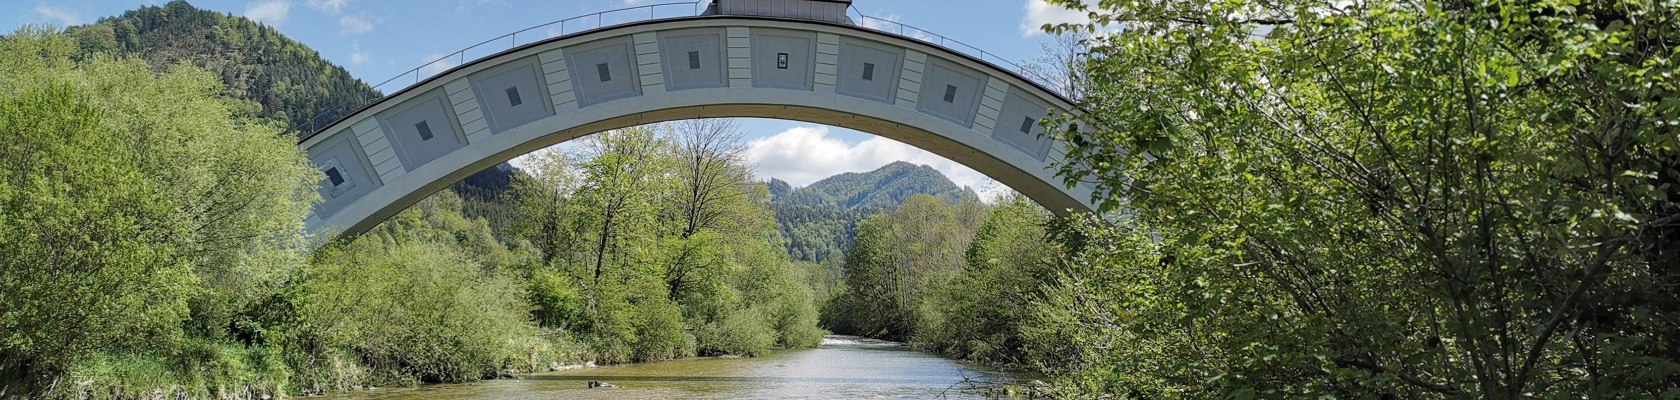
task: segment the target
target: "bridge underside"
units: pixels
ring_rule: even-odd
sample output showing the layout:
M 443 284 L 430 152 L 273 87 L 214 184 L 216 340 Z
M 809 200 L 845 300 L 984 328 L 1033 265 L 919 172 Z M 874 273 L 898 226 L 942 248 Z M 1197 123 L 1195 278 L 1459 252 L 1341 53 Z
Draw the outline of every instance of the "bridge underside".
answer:
M 1058 213 L 1092 210 L 1089 187 L 1064 188 L 1051 168 L 1065 153 L 1063 144 L 1043 139 L 1037 122 L 1053 111 L 1071 110 L 1071 105 L 1043 88 L 994 66 L 927 43 L 843 24 L 768 18 L 712 16 L 675 19 L 612 27 L 527 45 L 461 66 L 385 98 L 299 143 L 323 172 L 322 201 L 306 225 L 311 231 L 330 234 L 358 234 L 465 176 L 523 154 L 593 133 L 637 125 L 690 118 L 753 117 L 795 120 L 844 127 L 880 135 L 938 154 L 988 175 Z

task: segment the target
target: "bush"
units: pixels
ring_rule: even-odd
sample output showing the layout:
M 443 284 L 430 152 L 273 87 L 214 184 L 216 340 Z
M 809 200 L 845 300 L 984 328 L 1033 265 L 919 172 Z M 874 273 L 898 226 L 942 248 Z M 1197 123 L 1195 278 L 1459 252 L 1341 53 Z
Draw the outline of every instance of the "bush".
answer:
M 499 273 L 487 272 L 450 243 L 395 241 L 388 243 L 380 237 L 365 237 L 343 248 L 323 250 L 308 270 L 308 278 L 300 287 L 296 299 L 300 322 L 310 336 L 319 337 L 327 347 L 340 347 L 352 350 L 382 380 L 401 382 L 456 382 L 496 375 L 506 363 L 528 358 L 516 344 L 536 333 L 529 324 L 524 292 L 519 281 Z
M 695 330 L 700 345 L 699 354 L 709 356 L 726 355 L 757 356 L 777 343 L 778 333 L 768 325 L 755 309 L 729 311 L 721 320 L 706 324 Z

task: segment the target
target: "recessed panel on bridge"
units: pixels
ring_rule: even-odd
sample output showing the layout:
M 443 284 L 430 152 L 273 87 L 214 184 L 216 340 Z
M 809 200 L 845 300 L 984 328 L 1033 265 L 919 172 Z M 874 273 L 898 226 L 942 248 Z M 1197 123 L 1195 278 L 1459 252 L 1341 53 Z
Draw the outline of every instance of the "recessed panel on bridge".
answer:
M 439 157 L 466 146 L 466 141 L 441 87 L 416 97 L 391 111 L 380 114 L 378 119 L 388 140 L 396 151 L 397 156 L 406 170 L 412 170 Z
M 985 90 L 986 76 L 972 70 L 944 60 L 930 58 L 924 71 L 917 106 L 918 110 L 956 123 L 965 128 L 972 126 L 979 104 L 979 100 Z
M 842 38 L 839 48 L 839 61 L 837 82 L 835 91 L 840 94 L 888 103 L 893 103 L 900 77 L 904 52 L 902 48 L 866 40 L 849 38 Z
M 1007 96 L 992 134 L 993 138 L 1017 148 L 1037 160 L 1044 161 L 1049 152 L 1051 143 L 1048 139 L 1040 136 L 1045 132 L 1040 123 L 1048 114 L 1048 106 L 1012 90 Z
M 668 91 L 702 88 L 726 87 L 728 84 L 725 71 L 727 58 L 724 52 L 725 30 L 717 28 L 700 28 L 665 31 L 659 33 L 660 49 L 666 87 Z
M 330 216 L 346 205 L 368 193 L 380 185 L 374 177 L 373 168 L 363 155 L 365 154 L 355 134 L 346 129 L 322 143 L 309 149 L 309 158 L 321 173 L 322 179 L 318 186 L 318 190 L 321 200 L 314 208 L 314 215 Z
M 812 90 L 815 46 L 815 33 L 774 29 L 751 29 L 752 78 L 753 86 L 764 88 L 776 88 L 802 90 Z
M 500 132 L 511 128 L 554 115 L 553 107 L 550 103 L 549 96 L 543 89 L 547 86 L 538 70 L 536 56 L 527 58 L 476 73 L 469 77 L 476 98 L 492 133 Z
M 613 100 L 637 96 L 641 94 L 641 83 L 636 69 L 630 36 L 623 36 L 576 45 L 563 50 L 580 107 L 585 107 Z

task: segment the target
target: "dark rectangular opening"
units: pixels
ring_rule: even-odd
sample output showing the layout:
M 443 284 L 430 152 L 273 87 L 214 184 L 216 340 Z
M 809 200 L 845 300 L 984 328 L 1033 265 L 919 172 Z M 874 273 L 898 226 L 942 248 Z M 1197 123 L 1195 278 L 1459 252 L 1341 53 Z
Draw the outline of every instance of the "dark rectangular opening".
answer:
M 519 92 L 516 86 L 514 87 L 510 87 L 505 90 L 507 96 L 510 104 L 510 106 L 518 106 L 522 104 L 522 100 L 520 96 Z
M 868 81 L 872 81 L 873 79 L 875 64 L 871 63 L 864 63 L 863 68 L 862 79 Z
M 434 137 L 432 130 L 430 129 L 427 121 L 421 121 L 415 124 L 415 128 L 416 128 L 422 141 L 428 140 Z
M 596 65 L 597 71 L 601 82 L 607 82 L 612 80 L 610 69 L 607 63 L 600 63 Z
M 777 58 L 777 69 L 789 69 L 789 53 L 778 53 Z
M 1024 117 L 1024 119 L 1020 129 L 1021 132 L 1026 133 L 1031 133 L 1031 130 L 1037 122 L 1034 118 L 1028 117 Z
M 337 167 L 326 169 L 325 174 L 330 183 L 334 186 L 339 186 L 344 183 L 344 179 L 339 171 Z
M 701 64 L 700 53 L 697 51 L 688 51 L 687 54 L 689 67 L 692 71 L 692 69 L 701 69 Z
M 958 88 L 953 85 L 947 85 L 946 89 L 944 93 L 943 100 L 947 102 L 954 102 L 957 92 Z

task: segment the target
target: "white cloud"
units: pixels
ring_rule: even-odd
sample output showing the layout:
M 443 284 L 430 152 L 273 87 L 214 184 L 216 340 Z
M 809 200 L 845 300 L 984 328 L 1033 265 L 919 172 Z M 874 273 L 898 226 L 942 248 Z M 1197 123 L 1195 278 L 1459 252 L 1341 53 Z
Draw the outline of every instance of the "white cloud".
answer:
M 1090 19 L 1087 14 L 1055 5 L 1050 5 L 1044 0 L 1027 0 L 1024 7 L 1025 12 L 1020 23 L 1020 29 L 1023 36 L 1028 37 L 1045 33 L 1042 29 L 1042 25 L 1049 24 L 1071 23 L 1078 24 L 1090 23 Z
M 421 62 L 427 64 L 421 68 L 421 72 L 428 76 L 437 74 L 459 65 L 459 63 L 454 55 L 446 56 L 441 54 L 433 53 L 422 58 Z
M 866 28 L 897 34 L 906 35 L 916 39 L 933 43 L 938 43 L 936 39 L 927 32 L 911 26 L 900 23 L 901 16 L 894 14 L 881 17 L 871 17 L 862 18 L 862 26 Z
M 289 15 L 291 5 L 289 1 L 283 0 L 270 1 L 255 3 L 248 3 L 247 7 L 243 15 L 244 17 L 269 26 L 276 26 L 285 22 Z
M 341 29 L 341 34 L 348 35 L 355 35 L 374 31 L 375 25 L 383 21 L 383 19 L 375 19 L 366 15 L 345 15 L 340 17 L 338 22 Z
M 371 54 L 363 51 L 359 48 L 359 44 L 352 44 L 352 48 L 349 54 L 349 64 L 354 67 L 360 67 L 368 65 L 371 61 Z
M 307 0 L 306 4 L 310 7 L 329 14 L 336 15 L 342 12 L 351 0 Z
M 64 7 L 51 6 L 44 4 L 39 4 L 31 11 L 39 21 L 52 23 L 60 27 L 64 27 L 81 24 L 83 21 L 79 13 Z
M 994 184 L 991 179 L 967 167 L 930 152 L 882 137 L 873 137 L 854 144 L 828 137 L 828 127 L 796 127 L 775 135 L 750 141 L 745 154 L 748 161 L 756 164 L 756 175 L 763 178 L 780 178 L 795 186 L 804 186 L 830 176 L 847 172 L 867 172 L 896 161 L 905 161 L 914 164 L 931 166 L 945 175 L 958 185 L 968 186 L 982 192 L 982 199 L 990 199 L 997 193 L 1007 192 L 1007 188 Z

